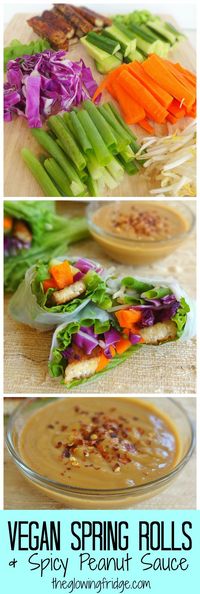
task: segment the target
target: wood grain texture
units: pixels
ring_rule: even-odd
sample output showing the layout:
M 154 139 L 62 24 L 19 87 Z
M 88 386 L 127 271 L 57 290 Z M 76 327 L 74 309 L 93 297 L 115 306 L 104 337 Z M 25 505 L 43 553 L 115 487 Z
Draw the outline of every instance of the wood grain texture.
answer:
M 148 393 L 157 394 L 162 393 L 187 394 L 194 393 L 196 388 L 196 347 L 195 338 L 186 342 L 177 342 L 156 347 L 144 347 L 124 363 L 104 375 L 104 377 L 91 383 L 87 383 L 73 390 L 72 394 L 79 393 L 93 394 L 104 393 Z M 5 300 L 5 345 L 4 388 L 6 394 L 44 394 L 63 393 L 64 389 L 59 380 L 50 378 L 48 373 L 47 364 L 52 336 L 51 332 L 42 333 L 16 322 L 12 320 L 8 313 L 9 296 Z M 97 243 L 91 239 L 80 242 L 70 248 L 68 255 L 92 257 L 108 267 L 114 264 L 118 272 L 126 276 L 130 274 L 160 276 L 165 278 L 169 276 L 175 277 L 191 297 L 195 297 L 196 266 L 195 249 L 195 231 L 186 242 L 164 260 L 156 262 L 150 265 L 133 269 L 129 266 L 123 266 L 109 260 Z M 65 201 L 56 203 L 60 214 L 83 214 L 85 209 L 84 202 L 72 203 Z M 191 206 L 195 211 L 195 201 L 190 201 Z
M 43 195 L 42 191 L 30 172 L 22 160 L 20 153 L 22 148 L 26 146 L 36 154 L 41 152 L 37 143 L 31 134 L 26 122 L 23 117 L 18 117 L 12 122 L 5 124 L 4 147 L 4 197 L 39 197 Z M 111 193 L 107 192 L 107 196 L 127 197 L 148 196 L 151 188 L 151 182 L 147 182 L 142 175 L 129 176 L 125 174 L 123 181 L 116 190 Z M 25 21 L 32 15 L 28 14 L 16 14 L 8 25 L 5 32 L 5 45 L 9 44 L 13 38 L 17 38 L 22 42 L 27 43 L 37 38 Z M 188 41 L 184 41 L 178 44 L 176 48 L 170 51 L 169 57 L 173 62 L 179 62 L 188 69 L 195 71 L 195 51 Z M 81 57 L 91 69 L 96 80 L 100 82 L 103 77 L 97 72 L 93 61 L 88 55 L 84 47 L 80 43 L 72 48 L 67 55 L 73 60 L 79 60 Z M 133 126 L 132 128 L 139 138 L 146 135 L 139 126 Z M 110 96 L 105 93 L 104 100 L 110 100 Z M 167 20 L 173 22 L 170 16 L 163 16 Z
M 12 461 L 6 449 L 5 448 L 4 465 L 4 509 L 27 509 L 52 510 L 65 509 L 64 505 L 47 497 L 47 495 L 43 493 L 23 477 Z M 173 483 L 165 490 L 153 497 L 145 500 L 140 503 L 134 505 L 134 509 L 195 509 L 196 505 L 196 457 L 194 452 L 191 458 L 185 469 L 181 472 Z M 184 407 L 191 418 L 195 420 L 196 398 L 185 397 L 181 399 L 182 406 Z

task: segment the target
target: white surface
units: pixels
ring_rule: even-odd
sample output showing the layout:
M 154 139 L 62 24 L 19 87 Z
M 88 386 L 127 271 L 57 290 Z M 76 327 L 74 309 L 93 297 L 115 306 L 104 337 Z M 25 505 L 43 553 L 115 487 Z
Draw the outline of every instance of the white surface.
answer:
M 120 3 L 116 3 L 111 0 L 107 5 L 105 2 L 100 3 L 98 2 L 71 2 L 75 5 L 82 5 L 90 7 L 95 10 L 106 14 L 119 13 L 126 13 L 138 9 L 148 9 L 154 13 L 170 14 L 177 22 L 181 29 L 195 30 L 196 26 L 196 7 L 195 3 L 173 2 L 169 1 L 168 3 L 162 1 L 153 3 L 148 0 L 144 3 L 134 3 L 130 2 Z M 4 4 L 4 22 L 7 24 L 16 13 L 25 13 L 29 12 L 37 15 L 47 8 L 51 8 L 53 4 L 48 0 L 45 2 L 32 2 L 22 3 L 14 2 Z

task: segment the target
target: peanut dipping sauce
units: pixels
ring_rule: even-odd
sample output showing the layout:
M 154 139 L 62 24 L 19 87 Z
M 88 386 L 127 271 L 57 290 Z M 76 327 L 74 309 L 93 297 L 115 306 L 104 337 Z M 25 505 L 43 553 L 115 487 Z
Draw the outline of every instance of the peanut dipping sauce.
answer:
M 109 398 L 61 398 L 45 406 L 31 416 L 24 426 L 20 436 L 19 451 L 24 462 L 33 470 L 47 478 L 66 485 L 80 488 L 102 490 L 126 488 L 147 483 L 169 473 L 176 465 L 179 460 L 180 450 L 179 438 L 175 428 L 169 417 L 160 412 L 155 406 L 134 398 Z
M 160 240 L 160 241 L 171 238 L 187 230 L 187 221 L 175 209 L 159 204 L 140 201 L 141 202 L 131 202 L 121 203 L 117 208 L 115 203 L 114 209 L 111 204 L 102 207 L 94 213 L 93 221 L 108 232 L 120 237 L 121 236 L 127 239 L 142 241 L 145 240 L 151 241 Z
M 143 265 L 165 257 L 176 249 L 182 243 L 190 229 L 190 222 L 180 208 L 154 201 L 123 201 L 118 202 L 111 202 L 99 207 L 93 214 L 89 226 L 92 236 L 101 246 L 110 257 L 119 262 L 126 264 Z

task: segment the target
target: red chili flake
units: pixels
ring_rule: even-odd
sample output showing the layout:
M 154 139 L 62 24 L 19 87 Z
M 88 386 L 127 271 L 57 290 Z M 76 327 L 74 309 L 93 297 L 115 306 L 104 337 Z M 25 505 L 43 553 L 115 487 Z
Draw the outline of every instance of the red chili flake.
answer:
M 146 432 L 145 431 L 143 428 L 139 427 L 137 427 L 137 429 L 140 435 L 142 435 Z
M 55 445 L 55 449 L 56 447 L 57 449 L 61 447 L 62 446 L 62 442 L 60 441 Z
M 80 407 L 79 406 L 75 406 L 74 409 L 74 410 L 77 414 L 80 410 Z
M 98 416 L 93 416 L 91 420 L 92 420 L 93 423 L 98 423 L 99 419 Z
M 54 425 L 50 424 L 47 426 L 47 428 L 52 429 L 54 429 Z
M 124 438 L 128 437 L 128 431 L 124 430 L 122 432 L 122 437 Z
M 67 428 L 69 426 L 65 425 L 61 425 L 60 429 L 63 433 Z

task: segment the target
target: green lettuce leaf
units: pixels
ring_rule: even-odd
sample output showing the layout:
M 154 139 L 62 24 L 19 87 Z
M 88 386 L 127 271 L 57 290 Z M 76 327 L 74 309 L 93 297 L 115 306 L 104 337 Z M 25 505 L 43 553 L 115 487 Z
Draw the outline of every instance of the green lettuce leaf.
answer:
M 154 288 L 154 287 L 152 284 L 144 282 L 134 278 L 135 277 L 128 276 L 130 277 L 124 277 L 121 282 L 121 286 L 124 287 L 128 288 L 126 289 L 131 289 L 139 293 L 140 294 L 145 291 L 148 291 Z
M 62 217 L 55 214 L 55 205 L 53 201 L 41 201 L 5 201 L 4 208 L 5 214 L 26 221 L 29 225 L 33 234 L 32 244 L 30 249 L 23 249 L 15 256 L 6 256 L 4 263 L 4 281 L 5 291 L 12 292 L 16 290 L 19 284 L 23 279 L 27 270 L 39 260 L 48 261 L 52 258 L 63 254 L 66 250 L 67 246 L 74 242 L 84 239 L 88 236 L 87 220 L 83 217 L 78 217 L 72 218 Z
M 190 311 L 190 307 L 189 306 L 183 297 L 180 300 L 180 306 L 177 311 L 175 315 L 172 319 L 176 324 L 177 326 L 177 339 L 181 337 L 184 331 L 185 326 L 187 321 L 187 315 Z

